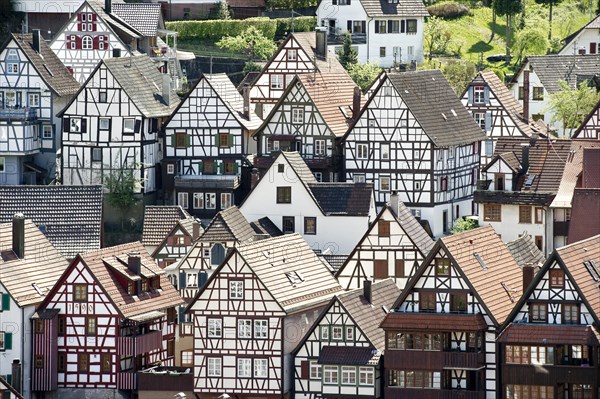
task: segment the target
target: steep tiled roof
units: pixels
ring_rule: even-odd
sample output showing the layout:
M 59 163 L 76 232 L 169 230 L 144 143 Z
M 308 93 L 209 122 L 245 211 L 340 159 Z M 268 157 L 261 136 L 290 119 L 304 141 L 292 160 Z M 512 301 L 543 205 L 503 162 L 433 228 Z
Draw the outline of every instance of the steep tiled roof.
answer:
M 54 285 L 68 266 L 68 262 L 50 242 L 31 220 L 25 220 L 25 239 L 24 258 L 18 259 L 12 250 L 12 223 L 0 223 L 0 281 L 19 306 L 23 307 L 41 302 L 46 294 Z M 35 289 L 33 283 L 39 288 L 40 292 Z
M 383 320 L 387 312 L 391 307 L 401 292 L 392 279 L 387 279 L 372 284 L 372 298 L 371 303 L 365 299 L 363 289 L 357 289 L 338 295 L 338 299 L 351 317 L 377 350 L 383 352 L 385 348 L 385 340 L 384 331 L 378 327 Z
M 340 215 L 347 216 L 363 216 L 369 214 L 373 189 L 372 183 L 324 183 L 320 182 L 307 185 L 325 215 L 330 216 Z
M 328 265 L 329 265 L 334 273 L 338 271 L 344 264 L 348 258 L 348 256 L 346 255 L 319 254 L 318 254 L 319 257 Z
M 97 14 L 113 28 L 117 30 L 117 32 L 122 32 L 131 37 L 132 38 L 141 38 L 143 35 L 116 14 L 109 14 L 105 12 L 105 0 L 86 0 L 87 3 L 95 10 Z M 117 6 L 118 4 L 122 4 L 125 2 L 121 0 L 111 0 L 111 7 Z
M 552 345 L 579 344 L 597 346 L 600 344 L 600 335 L 597 329 L 592 326 L 577 325 L 545 324 L 519 324 L 511 323 L 497 338 L 498 342 L 514 344 L 535 344 Z
M 557 55 L 535 56 L 529 56 L 523 64 L 522 68 L 529 62 L 547 92 L 551 94 L 560 91 L 559 80 L 565 80 L 571 88 L 575 88 L 578 81 L 578 76 L 589 79 L 600 71 L 600 54 L 589 55 Z
M 342 288 L 326 266 L 321 262 L 313 251 L 299 234 L 290 234 L 263 240 L 238 247 L 237 250 L 269 292 L 284 310 L 289 313 L 301 308 L 329 300 L 333 295 L 341 292 Z M 286 273 L 289 273 L 296 283 L 292 284 Z M 299 271 L 304 281 L 294 273 Z
M 244 101 L 242 96 L 225 73 L 219 73 L 221 74 L 204 75 L 208 80 L 211 87 L 212 87 L 232 113 L 237 120 L 248 130 L 256 130 L 261 125 L 261 121 L 250 106 L 251 117 L 249 121 L 244 115 Z
M 389 73 L 388 77 L 422 128 L 425 134 L 439 147 L 443 147 L 473 143 L 484 139 L 485 135 L 458 98 L 440 70 L 421 70 L 423 71 L 396 73 Z
M 396 2 L 391 2 L 387 0 L 359 0 L 369 17 L 373 17 L 394 15 L 408 17 L 429 16 L 429 13 L 421 0 L 403 0 Z
M 413 215 L 409 208 L 406 207 L 403 202 L 398 200 L 398 214 L 395 215 L 400 225 L 404 231 L 425 257 L 433 247 L 435 243 L 422 226 Z
M 575 188 L 572 200 L 571 220 L 569 224 L 568 239 L 568 243 L 573 243 L 600 234 L 600 225 L 599 221 L 600 213 L 600 188 Z
M 15 213 L 23 213 L 27 219 L 31 219 L 44 233 L 53 246 L 66 258 L 71 259 L 78 253 L 100 248 L 101 244 L 102 224 L 102 186 L 98 185 L 80 186 L 0 186 L 0 223 L 10 222 Z
M 565 48 L 569 47 L 574 48 L 572 43 L 575 38 L 582 32 L 587 29 L 600 29 L 600 15 L 598 15 L 577 31 L 571 34 L 564 39 L 564 45 L 559 52 L 560 54 Z M 577 51 L 577 48 L 572 51 Z
M 520 267 L 529 266 L 533 266 L 535 267 L 543 265 L 545 258 L 543 254 L 535 244 L 533 237 L 526 232 L 518 238 L 507 243 L 506 246 L 517 263 Z
M 257 234 L 270 235 L 268 236 L 274 237 L 279 236 L 284 234 L 268 217 L 264 217 L 250 223 L 251 226 Z
M 137 56 L 112 58 L 103 59 L 103 62 L 117 81 L 133 102 L 146 117 L 151 118 L 170 116 L 177 107 L 180 101 L 175 91 L 171 89 L 169 93 L 169 105 L 167 105 L 162 95 L 163 81 L 163 74 L 160 73 L 155 63 L 146 54 Z
M 154 206 L 150 205 L 145 207 L 144 214 L 142 240 L 143 244 L 149 246 L 155 246 L 160 244 L 171 231 L 177 222 L 184 220 L 189 220 L 193 222 L 194 218 L 180 206 Z M 192 230 L 188 232 L 192 235 Z
M 318 364 L 330 365 L 334 364 L 345 365 L 377 365 L 381 357 L 381 353 L 379 351 L 375 351 L 370 347 L 346 346 L 335 346 L 325 345 L 320 349 L 318 360 Z
M 149 37 L 153 37 L 157 35 L 157 30 L 160 26 L 161 18 L 161 5 L 157 3 L 116 3 L 112 5 L 112 14 L 117 16 L 126 22 L 130 26 L 134 28 L 144 36 Z
M 25 54 L 43 80 L 57 95 L 62 96 L 74 94 L 79 90 L 80 85 L 73 77 L 66 68 L 62 62 L 51 49 L 42 37 L 40 41 L 40 53 L 36 52 L 33 48 L 33 44 L 32 34 L 10 34 Z
M 241 243 L 252 241 L 256 233 L 250 224 L 239 210 L 238 206 L 232 206 L 216 214 L 200 237 L 200 241 L 207 242 L 218 242 L 233 241 Z
M 100 250 L 86 253 L 81 255 L 82 260 L 89 268 L 124 317 L 130 318 L 142 315 L 149 312 L 160 311 L 183 303 L 182 299 L 164 273 L 153 260 L 140 242 L 135 242 L 106 248 Z M 153 275 L 160 275 L 160 290 L 140 296 L 132 296 L 127 293 L 127 289 L 116 279 L 116 273 L 107 265 L 111 263 L 126 265 L 128 254 L 134 252 L 140 252 L 142 274 Z
M 306 163 L 298 152 L 281 152 L 280 156 L 283 156 L 294 170 L 300 179 L 306 184 L 317 183 L 317 181 L 312 172 L 309 168 Z
M 314 60 L 316 60 L 316 66 L 319 71 L 326 73 L 339 73 L 343 74 L 347 72 L 339 62 L 335 53 L 329 50 L 326 60 L 319 56 L 317 56 L 316 47 L 316 32 L 296 32 L 291 34 L 306 53 Z

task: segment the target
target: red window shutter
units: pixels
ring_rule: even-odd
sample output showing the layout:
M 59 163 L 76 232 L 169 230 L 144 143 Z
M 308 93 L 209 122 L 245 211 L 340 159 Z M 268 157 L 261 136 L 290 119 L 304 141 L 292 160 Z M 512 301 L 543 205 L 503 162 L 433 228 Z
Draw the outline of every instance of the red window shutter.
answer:
M 308 379 L 309 377 L 309 362 L 307 361 L 301 361 L 301 378 L 304 379 Z
M 96 28 L 96 22 L 97 16 L 96 14 L 92 14 L 92 31 L 96 32 L 94 31 L 98 30 Z
M 595 43 L 590 43 L 590 54 L 596 54 L 597 46 L 597 44 Z
M 81 37 L 77 36 L 76 35 L 75 41 L 76 39 L 76 49 L 82 49 L 82 41 Z
M 77 27 L 77 31 L 80 32 L 81 32 L 81 20 L 82 18 L 81 13 L 78 13 L 77 16 L 77 22 L 78 20 Z
M 185 245 L 191 245 L 192 237 L 188 235 L 187 234 L 184 238 L 184 241 Z
M 93 49 L 98 49 L 99 47 L 99 38 L 98 36 L 94 36 L 93 39 Z
M 167 245 L 172 246 L 174 243 L 174 238 L 173 236 L 169 236 L 168 238 L 167 236 Z

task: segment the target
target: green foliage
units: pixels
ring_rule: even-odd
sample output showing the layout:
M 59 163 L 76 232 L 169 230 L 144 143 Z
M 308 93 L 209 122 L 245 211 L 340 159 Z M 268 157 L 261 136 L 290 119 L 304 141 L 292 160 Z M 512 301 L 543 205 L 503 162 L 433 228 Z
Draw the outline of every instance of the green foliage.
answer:
M 110 205 L 125 212 L 139 202 L 136 193 L 141 186 L 142 181 L 136 178 L 133 169 L 126 169 L 123 167 L 103 176 L 105 186 L 108 191 L 107 199 Z
M 353 81 L 360 87 L 363 92 L 367 90 L 372 84 L 382 71 L 378 65 L 374 63 L 367 63 L 363 64 L 359 63 L 355 63 L 353 64 L 349 64 L 348 68 L 348 72 Z
M 442 72 L 457 95 L 460 96 L 465 90 L 467 86 L 475 76 L 477 72 L 475 65 L 469 61 L 463 60 L 451 60 L 442 66 Z
M 272 39 L 266 37 L 255 27 L 251 26 L 238 35 L 236 36 L 227 36 L 222 38 L 217 44 L 217 46 L 233 51 L 241 51 L 247 54 L 252 60 L 257 58 L 265 60 L 271 57 L 277 48 Z
M 582 82 L 577 88 L 571 88 L 565 80 L 559 80 L 558 83 L 561 90 L 554 93 L 550 94 L 549 109 L 555 112 L 551 123 L 560 122 L 564 130 L 565 134 L 571 135 L 572 131 L 580 125 L 585 117 L 591 112 L 593 108 L 600 100 L 600 93 L 596 92 L 595 88 L 589 86 L 587 81 Z
M 339 61 L 344 68 L 348 70 L 349 65 L 358 63 L 358 54 L 356 50 L 352 46 L 352 42 L 351 35 L 347 32 L 341 50 L 337 52 Z
M 18 31 L 20 27 L 20 24 L 25 14 L 13 11 L 14 7 L 14 0 L 2 0 L 0 3 L 0 43 L 4 42 L 8 38 L 10 31 Z
M 218 5 L 218 19 L 223 20 L 230 20 L 232 16 L 232 15 L 231 11 L 227 2 L 227 0 L 221 0 Z
M 424 35 L 424 41 L 425 49 L 429 55 L 429 59 L 431 60 L 432 54 L 446 54 L 450 43 L 452 39 L 452 33 L 445 22 L 439 17 L 434 16 L 429 18 L 425 26 Z
M 558 38 L 554 37 L 549 41 L 549 49 L 548 53 L 551 54 L 556 54 L 561 50 L 564 45 L 564 42 Z
M 513 16 L 519 14 L 523 9 L 524 5 L 522 0 L 493 0 L 493 7 L 497 15 L 502 16 Z
M 471 11 L 467 5 L 452 2 L 426 7 L 431 16 L 433 16 L 445 19 L 456 19 L 468 15 L 472 15 Z
M 318 4 L 318 0 L 266 0 L 265 4 L 267 9 L 271 10 L 276 9 L 288 10 L 294 8 L 298 9 L 301 8 L 316 7 Z
M 478 223 L 477 220 L 468 218 L 460 218 L 454 221 L 454 225 L 451 231 L 452 234 L 457 234 L 470 230 L 474 229 L 478 227 Z
M 249 61 L 245 63 L 243 70 L 243 74 L 244 76 L 248 74 L 250 72 L 260 72 L 262 69 L 261 65 L 256 63 L 252 61 Z
M 304 16 L 300 17 L 294 17 L 293 22 L 293 27 L 294 32 L 310 32 L 315 30 L 316 24 L 316 17 L 312 16 Z M 288 35 L 292 30 L 291 18 L 280 18 L 276 19 L 277 25 L 276 30 L 275 37 L 284 37 Z
M 548 40 L 546 36 L 546 32 L 541 27 L 527 27 L 517 32 L 512 48 L 513 55 L 515 56 L 515 63 L 520 64 L 524 55 L 545 55 L 549 46 Z

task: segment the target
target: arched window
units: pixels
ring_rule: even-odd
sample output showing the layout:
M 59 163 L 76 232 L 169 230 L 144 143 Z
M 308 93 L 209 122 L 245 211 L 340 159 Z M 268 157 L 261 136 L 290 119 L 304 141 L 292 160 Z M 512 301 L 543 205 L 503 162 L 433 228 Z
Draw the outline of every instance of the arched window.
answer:
M 82 49 L 86 50 L 93 49 L 93 41 L 91 36 L 84 36 L 82 39 Z

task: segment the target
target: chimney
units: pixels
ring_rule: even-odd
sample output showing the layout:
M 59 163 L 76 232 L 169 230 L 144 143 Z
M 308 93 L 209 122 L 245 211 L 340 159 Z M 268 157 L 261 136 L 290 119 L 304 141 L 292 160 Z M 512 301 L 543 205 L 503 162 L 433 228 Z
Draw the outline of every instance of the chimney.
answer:
M 13 216 L 12 227 L 12 249 L 16 256 L 20 259 L 24 259 L 25 245 L 25 231 L 24 233 L 25 225 L 25 217 L 23 213 L 18 213 Z
M 327 42 L 327 28 L 323 27 L 316 27 L 315 31 L 316 35 L 316 45 L 315 52 L 317 56 L 321 58 L 326 60 L 328 51 L 327 50 L 328 43 Z
M 104 9 L 105 13 L 110 14 L 112 10 L 111 3 L 112 0 L 105 0 L 105 5 Z
M 22 375 L 22 366 L 19 359 L 14 359 L 11 366 L 12 380 L 11 384 L 14 389 L 20 393 L 22 393 L 21 387 Z
M 253 168 L 251 172 L 251 180 L 250 189 L 252 190 L 257 184 L 259 180 L 259 175 L 258 170 L 257 168 Z
M 33 29 L 32 32 L 32 46 L 34 50 L 38 53 L 40 53 L 40 43 L 42 39 L 41 34 L 39 29 Z
M 530 89 L 529 76 L 530 70 L 526 69 L 523 74 L 523 118 L 527 124 L 529 121 L 529 95 Z
M 246 119 L 250 121 L 251 117 L 250 106 L 250 93 L 249 86 L 245 83 L 242 90 L 243 100 L 243 114 Z
M 367 301 L 368 303 L 372 303 L 372 281 L 368 279 L 365 279 L 364 282 L 363 291 L 363 295 Z
M 358 117 L 360 111 L 361 105 L 360 107 L 361 99 L 361 92 L 360 88 L 357 86 L 355 87 L 354 88 L 353 96 L 352 111 L 352 120 L 356 121 Z
M 200 234 L 200 222 L 199 224 L 196 220 L 193 224 L 192 239 L 193 242 L 197 240 L 199 238 Z
M 397 191 L 392 191 L 392 193 L 390 197 L 389 205 L 391 209 L 395 216 L 398 216 L 398 205 L 399 197 Z
M 523 274 L 523 293 L 525 292 L 533 280 L 534 276 L 534 267 L 530 265 L 525 265 L 522 270 Z
M 128 262 L 127 266 L 130 271 L 136 275 L 140 276 L 141 268 L 141 257 L 139 252 L 132 252 L 127 254 L 128 256 Z
M 115 58 L 120 58 L 121 56 L 121 49 L 117 48 L 113 48 L 112 51 L 112 57 Z
M 521 168 L 521 173 L 519 174 L 523 175 L 527 173 L 529 168 L 529 157 L 530 145 L 528 144 L 522 144 Z
M 170 104 L 171 82 L 171 77 L 167 74 L 163 74 L 162 77 L 163 78 L 162 85 L 162 95 L 163 101 L 168 107 Z

